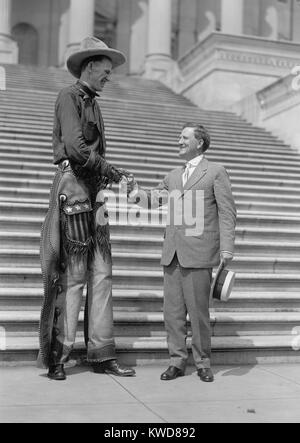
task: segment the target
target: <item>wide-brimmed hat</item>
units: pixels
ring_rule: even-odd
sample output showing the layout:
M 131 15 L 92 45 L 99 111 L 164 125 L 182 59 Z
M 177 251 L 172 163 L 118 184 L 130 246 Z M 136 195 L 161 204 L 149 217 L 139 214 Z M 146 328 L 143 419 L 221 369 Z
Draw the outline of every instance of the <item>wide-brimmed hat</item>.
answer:
M 211 297 L 215 299 L 220 301 L 227 302 L 232 292 L 233 287 L 235 282 L 236 274 L 232 271 L 225 269 L 224 263 L 222 262 L 218 269 L 213 282 L 211 289 Z
M 77 78 L 80 78 L 81 74 L 81 68 L 84 61 L 90 58 L 97 56 L 103 56 L 108 57 L 111 61 L 114 68 L 118 67 L 126 62 L 126 58 L 124 54 L 119 51 L 110 48 L 102 41 L 94 37 L 86 37 L 82 42 L 79 51 L 75 52 L 68 58 L 67 63 L 67 67 L 71 74 Z

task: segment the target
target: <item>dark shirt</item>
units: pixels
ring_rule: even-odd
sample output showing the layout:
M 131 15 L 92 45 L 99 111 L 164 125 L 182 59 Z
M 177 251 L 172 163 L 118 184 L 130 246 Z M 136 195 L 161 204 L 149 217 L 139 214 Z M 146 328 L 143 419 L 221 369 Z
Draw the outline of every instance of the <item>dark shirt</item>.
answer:
M 105 137 L 105 130 L 100 108 L 95 98 L 97 94 L 90 89 L 84 84 L 79 81 L 77 83 L 69 87 L 63 89 L 58 96 L 55 107 L 55 114 L 53 134 L 53 142 L 54 164 L 58 164 L 65 160 L 69 160 L 72 166 L 86 172 L 86 173 L 105 177 L 118 181 L 116 176 L 117 172 L 105 159 L 106 144 Z

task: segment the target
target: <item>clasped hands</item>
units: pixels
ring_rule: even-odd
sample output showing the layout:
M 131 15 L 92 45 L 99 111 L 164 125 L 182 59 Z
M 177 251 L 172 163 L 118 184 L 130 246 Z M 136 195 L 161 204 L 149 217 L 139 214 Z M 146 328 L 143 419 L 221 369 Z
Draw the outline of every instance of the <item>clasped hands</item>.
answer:
M 138 192 L 138 185 L 135 179 L 133 174 L 123 169 L 119 169 L 119 171 L 122 175 L 121 185 L 124 189 L 126 185 L 126 191 L 128 199 L 133 198 L 134 194 Z

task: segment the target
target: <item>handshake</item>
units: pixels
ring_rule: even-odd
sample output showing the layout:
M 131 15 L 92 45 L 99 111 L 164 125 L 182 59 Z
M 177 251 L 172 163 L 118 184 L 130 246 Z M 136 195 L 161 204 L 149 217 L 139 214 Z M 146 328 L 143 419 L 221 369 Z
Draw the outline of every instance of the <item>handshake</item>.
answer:
M 134 198 L 138 193 L 139 191 L 139 187 L 135 179 L 133 174 L 123 169 L 119 169 L 118 171 L 122 176 L 122 178 L 120 182 L 121 186 L 121 189 L 125 191 L 127 194 L 127 198 L 130 199 Z

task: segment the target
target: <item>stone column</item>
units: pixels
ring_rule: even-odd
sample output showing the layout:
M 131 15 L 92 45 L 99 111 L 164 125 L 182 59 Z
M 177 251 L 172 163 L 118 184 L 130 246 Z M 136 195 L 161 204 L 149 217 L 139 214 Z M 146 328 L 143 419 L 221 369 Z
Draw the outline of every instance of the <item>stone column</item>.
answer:
M 69 42 L 66 53 L 66 59 L 73 53 L 79 49 L 81 41 L 85 38 L 94 35 L 95 11 L 95 0 L 70 0 L 69 25 Z
M 118 68 L 118 72 L 126 74 L 130 73 L 129 68 L 129 63 L 131 55 L 130 50 L 131 21 L 131 0 L 122 0 L 118 2 L 117 17 L 117 41 L 116 45 L 117 49 L 124 53 L 126 55 L 128 62 Z
M 18 47 L 16 42 L 12 40 L 10 35 L 11 31 L 11 0 L 0 0 L 0 63 L 9 63 L 14 64 L 18 63 Z
M 158 79 L 167 73 L 172 65 L 171 50 L 172 13 L 172 0 L 149 0 L 148 40 L 148 53 L 146 57 L 145 70 L 145 76 L 148 78 Z
M 196 32 L 197 34 L 197 23 L 198 19 L 197 14 L 197 4 L 196 0 L 184 0 L 180 2 L 180 19 L 179 42 L 179 58 L 183 55 L 195 45 L 197 41 Z
M 244 22 L 243 18 L 244 12 L 244 0 L 221 0 L 221 27 L 222 33 L 228 34 L 241 35 L 243 34 L 243 26 Z
M 143 73 L 145 58 L 147 54 L 148 46 L 148 37 L 147 33 L 148 27 L 148 0 L 130 0 L 132 5 L 131 18 L 130 46 L 130 62 L 129 60 L 130 73 L 133 74 L 139 75 Z

